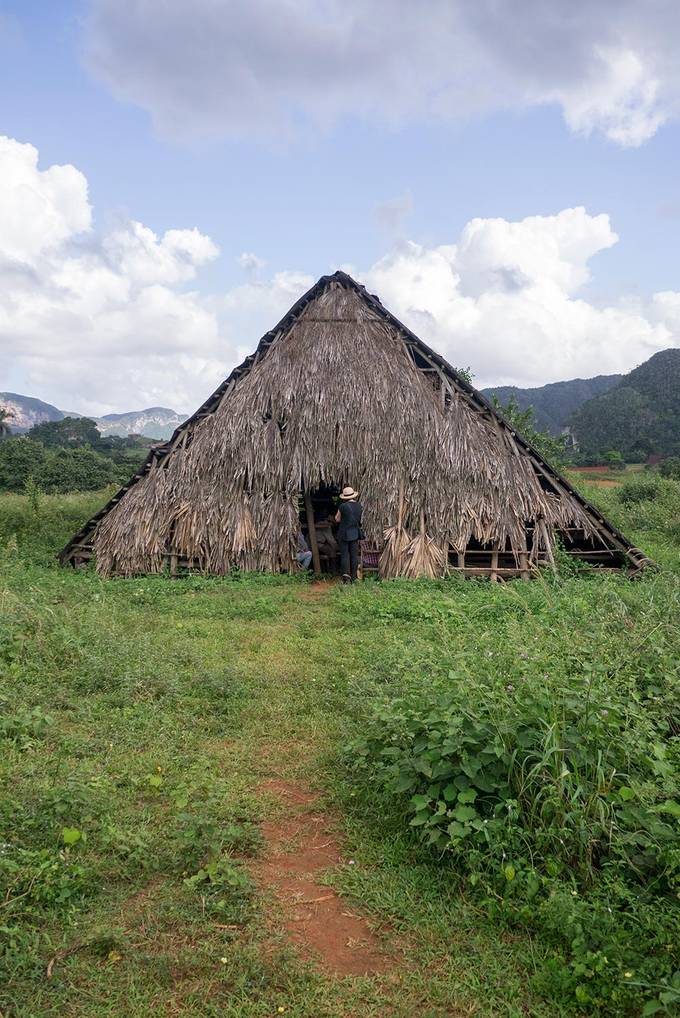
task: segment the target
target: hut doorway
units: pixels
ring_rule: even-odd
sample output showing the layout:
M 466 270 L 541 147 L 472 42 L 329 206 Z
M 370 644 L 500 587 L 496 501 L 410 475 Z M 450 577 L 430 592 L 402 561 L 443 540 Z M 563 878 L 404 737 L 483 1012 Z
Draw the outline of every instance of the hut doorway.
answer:
M 300 511 L 300 527 L 312 552 L 314 572 L 319 573 L 326 573 L 339 576 L 340 570 L 339 548 L 335 536 L 337 526 L 334 519 L 337 508 L 337 502 L 342 486 L 331 484 L 322 484 L 318 488 L 303 492 L 302 505 Z

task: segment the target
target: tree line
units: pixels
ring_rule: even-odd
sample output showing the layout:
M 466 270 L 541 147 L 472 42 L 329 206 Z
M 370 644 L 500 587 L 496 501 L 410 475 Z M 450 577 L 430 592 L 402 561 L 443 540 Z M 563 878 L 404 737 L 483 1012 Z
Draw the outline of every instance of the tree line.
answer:
M 67 417 L 60 421 L 37 424 L 25 435 L 10 434 L 11 418 L 6 411 L 0 410 L 0 491 L 18 492 L 25 490 L 27 484 L 37 485 L 47 493 L 97 490 L 111 484 L 122 484 L 138 469 L 153 444 L 152 440 L 140 436 L 116 437 L 103 437 L 91 419 Z

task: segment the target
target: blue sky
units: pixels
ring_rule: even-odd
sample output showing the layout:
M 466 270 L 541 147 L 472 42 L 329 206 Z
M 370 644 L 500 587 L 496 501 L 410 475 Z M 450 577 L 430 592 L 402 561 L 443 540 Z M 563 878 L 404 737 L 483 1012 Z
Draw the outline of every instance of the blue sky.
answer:
M 158 0 L 135 4 L 0 1 L 0 135 L 38 149 L 38 174 L 55 165 L 69 165 L 86 179 L 91 221 L 83 230 L 70 223 L 55 241 L 18 254 L 39 276 L 31 312 L 0 326 L 0 385 L 91 411 L 130 409 L 131 401 L 194 404 L 316 276 L 348 264 L 401 315 L 456 363 L 471 363 L 480 383 L 505 380 L 538 384 L 556 377 L 628 369 L 658 348 L 678 344 L 678 311 L 676 295 L 680 247 L 680 127 L 675 119 L 678 88 L 664 55 L 673 5 L 658 4 L 658 30 L 641 39 L 633 4 L 627 39 L 625 11 L 614 40 L 603 4 L 583 5 L 578 25 L 544 24 L 545 40 L 533 39 L 531 74 L 503 49 L 503 34 L 518 30 L 521 14 L 502 26 L 489 3 L 473 25 L 449 24 L 447 6 L 431 2 L 432 35 L 420 24 L 391 40 L 390 6 L 395 16 L 402 3 L 367 3 L 364 12 L 374 22 L 386 17 L 384 43 L 394 54 L 383 68 L 365 71 L 382 47 L 336 26 L 336 36 L 304 39 L 311 10 L 325 6 L 312 0 L 283 3 L 291 36 L 269 29 L 273 1 L 182 4 Z M 95 306 L 92 255 L 86 281 L 72 246 L 102 245 L 111 270 L 110 242 L 131 222 L 145 224 L 161 243 L 166 230 L 197 231 L 220 251 L 180 254 L 192 271 L 156 275 L 151 284 L 165 289 L 167 320 L 147 312 L 148 272 L 134 278 L 119 263 L 113 270 L 133 294 L 138 317 L 127 307 Z M 522 277 L 522 297 L 475 292 L 472 306 L 465 271 L 494 285 L 500 267 Z M 482 226 L 467 261 L 450 252 L 472 220 L 519 223 L 536 220 L 517 242 L 511 227 Z M 534 258 L 536 223 L 544 243 L 551 229 L 565 248 L 543 278 Z M 88 291 L 66 307 L 49 296 L 66 263 Z M 540 358 L 547 341 L 563 352 L 570 336 L 560 328 L 562 297 L 576 334 L 570 357 Z M 83 392 L 66 369 L 70 359 L 86 358 L 97 384 Z M 450 300 L 440 301 L 442 258 L 462 281 Z M 438 43 L 447 32 L 470 35 L 459 57 Z M 575 75 L 552 69 L 565 34 Z M 157 372 L 167 330 L 180 328 L 165 355 L 176 367 Z M 225 58 L 210 53 L 215 5 L 221 10 L 218 41 Z M 568 240 L 559 213 L 583 207 L 583 216 L 569 219 Z M 246 251 L 266 264 L 244 270 L 238 259 Z M 467 63 L 452 86 L 448 62 Z M 59 341 L 69 317 L 79 338 Z M 499 359 L 506 318 L 513 340 Z M 320 42 L 328 47 L 328 69 L 317 55 Z M 355 30 L 364 32 L 359 4 Z M 563 287 L 552 305 L 551 285 Z M 608 234 L 597 216 L 608 215 Z

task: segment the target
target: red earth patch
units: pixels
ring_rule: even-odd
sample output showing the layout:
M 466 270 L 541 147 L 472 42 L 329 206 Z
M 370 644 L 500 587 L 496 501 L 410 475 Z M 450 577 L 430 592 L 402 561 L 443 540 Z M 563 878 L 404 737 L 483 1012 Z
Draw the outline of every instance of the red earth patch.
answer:
M 317 877 L 321 872 L 342 862 L 342 852 L 329 816 L 317 808 L 318 798 L 301 783 L 270 779 L 259 787 L 287 807 L 284 816 L 264 823 L 262 829 L 265 845 L 264 855 L 252 867 L 253 875 L 262 892 L 272 891 L 284 911 L 284 924 L 292 942 L 297 945 L 302 954 L 315 960 L 325 969 L 341 976 L 378 974 L 395 967 L 396 961 L 387 951 L 364 917 L 356 913 L 333 889 L 318 882 Z

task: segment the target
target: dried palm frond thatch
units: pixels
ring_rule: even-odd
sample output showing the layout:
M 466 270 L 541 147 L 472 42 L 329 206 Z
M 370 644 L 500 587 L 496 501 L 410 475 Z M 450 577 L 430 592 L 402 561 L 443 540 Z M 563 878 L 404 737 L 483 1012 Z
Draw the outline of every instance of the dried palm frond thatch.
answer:
M 261 342 L 256 354 L 243 363 L 191 419 L 180 427 L 168 444 L 152 453 L 144 469 L 75 537 L 61 556 L 64 562 L 90 544 L 102 575 L 161 572 L 169 554 L 215 574 L 233 569 L 291 571 L 299 526 L 298 501 L 301 491 L 312 491 L 323 484 L 352 484 L 362 492 L 365 537 L 385 547 L 381 562 L 382 575 L 441 575 L 446 571 L 448 548 L 463 549 L 471 542 L 510 550 L 527 549 L 527 534 L 537 528 L 532 554 L 545 558 L 555 531 L 574 527 L 588 537 L 601 527 L 594 510 L 501 420 L 489 404 L 347 275 L 339 273 L 321 280 Z M 626 552 L 631 545 L 611 527 L 607 530 Z M 409 531 L 417 536 L 407 545 Z

